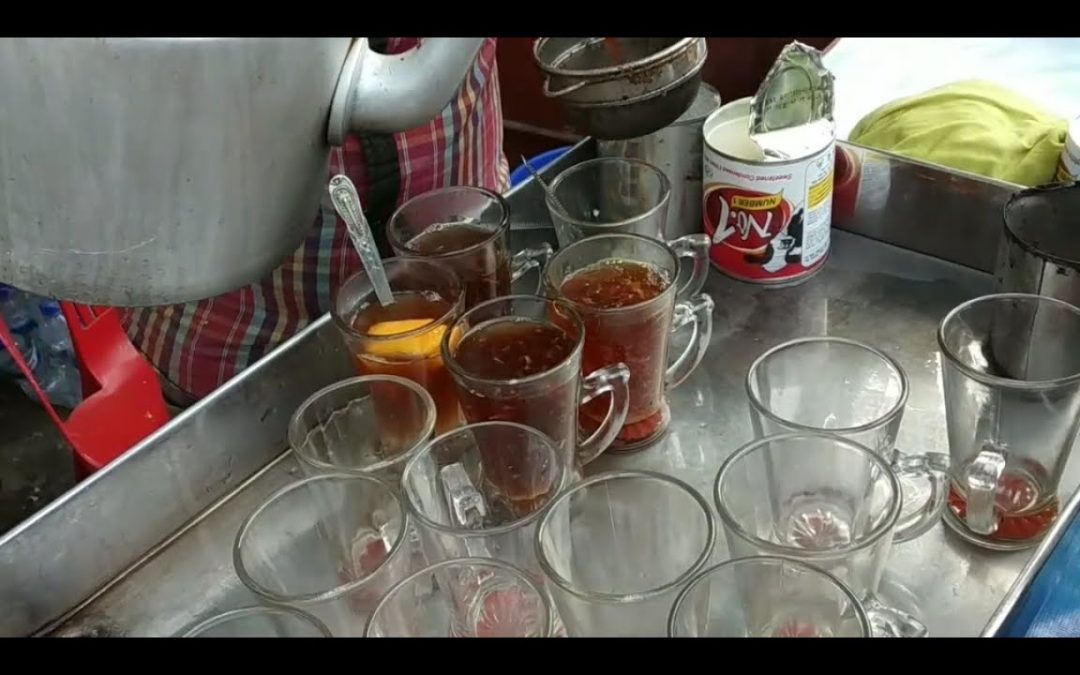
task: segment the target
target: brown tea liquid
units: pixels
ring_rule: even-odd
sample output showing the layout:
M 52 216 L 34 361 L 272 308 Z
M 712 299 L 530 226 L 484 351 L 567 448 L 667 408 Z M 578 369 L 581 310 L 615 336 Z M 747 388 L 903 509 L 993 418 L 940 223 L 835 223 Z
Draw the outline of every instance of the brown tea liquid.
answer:
M 664 408 L 664 378 L 667 367 L 667 350 L 673 303 L 646 304 L 663 294 L 672 284 L 661 271 L 646 263 L 613 259 L 598 263 L 576 272 L 562 283 L 559 293 L 577 306 L 586 328 L 581 370 L 584 374 L 623 361 L 630 370 L 629 390 L 630 400 L 626 423 L 613 445 L 613 449 L 653 437 L 666 422 Z M 606 397 L 600 397 L 583 406 L 581 423 L 589 433 L 600 425 L 607 414 L 609 403 Z M 604 311 L 623 309 L 619 312 Z
M 466 334 L 456 349 L 455 360 L 470 376 L 501 382 L 482 386 L 462 385 L 458 390 L 464 416 L 469 423 L 489 421 L 509 421 L 534 428 L 549 436 L 559 448 L 564 458 L 569 458 L 576 443 L 576 410 L 578 406 L 577 378 L 575 373 L 543 383 L 534 382 L 517 385 L 502 382 L 546 373 L 563 364 L 573 353 L 577 342 L 560 328 L 549 323 L 525 319 L 494 320 Z M 543 480 L 537 481 L 536 457 L 530 455 L 527 448 L 515 447 L 517 434 L 507 434 L 504 441 L 495 430 L 488 429 L 480 440 L 481 458 L 487 479 L 515 502 L 544 503 L 552 486 Z
M 463 284 L 466 298 L 465 307 L 469 309 L 481 302 L 509 294 L 511 285 L 509 261 L 503 236 L 493 237 L 494 232 L 490 228 L 465 222 L 433 225 L 409 241 L 405 247 L 415 254 L 429 256 L 443 256 L 447 254 L 462 251 L 461 255 L 445 257 L 445 262 L 457 273 Z M 489 240 L 489 244 L 472 251 L 464 251 Z
M 1060 503 L 1045 471 L 1033 463 L 1008 467 L 999 480 L 995 502 L 995 514 L 997 521 L 997 529 L 989 538 L 993 540 L 1010 541 L 1030 541 L 1042 536 L 1053 524 L 1060 510 Z M 966 519 L 967 498 L 964 490 L 951 480 L 947 506 L 961 523 Z
M 440 354 L 440 345 L 448 326 L 438 325 L 414 334 L 410 334 L 436 322 L 453 309 L 453 303 L 434 293 L 404 292 L 394 294 L 395 303 L 385 307 L 375 302 L 363 307 L 353 319 L 353 330 L 367 337 L 356 356 L 361 374 L 394 375 L 412 380 L 424 387 L 433 398 L 437 409 L 436 433 L 442 433 L 461 425 L 461 417 L 455 386 Z M 376 413 L 388 434 L 392 434 L 393 420 L 409 407 L 395 396 L 386 396 L 387 389 L 373 389 L 373 402 Z M 400 424 L 404 433 L 408 420 L 402 420 Z M 400 339 L 389 339 L 402 334 Z M 410 431 L 416 426 L 407 426 Z

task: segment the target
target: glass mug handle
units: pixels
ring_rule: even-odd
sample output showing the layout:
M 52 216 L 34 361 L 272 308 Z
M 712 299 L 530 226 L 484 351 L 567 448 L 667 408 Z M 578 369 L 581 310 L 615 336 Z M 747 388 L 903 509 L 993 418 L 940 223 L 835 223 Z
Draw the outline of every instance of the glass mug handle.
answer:
M 1003 451 L 991 444 L 986 444 L 968 467 L 963 480 L 967 493 L 967 500 L 964 519 L 967 527 L 975 533 L 986 536 L 993 535 L 997 530 L 996 503 L 997 489 L 1007 464 L 1007 460 Z
M 949 455 L 931 452 L 921 455 L 904 455 L 899 453 L 891 466 L 898 478 L 911 477 L 927 481 L 930 485 L 931 494 L 924 507 L 899 521 L 894 534 L 894 541 L 902 543 L 917 538 L 934 526 L 939 518 L 945 506 L 948 488 Z
M 681 285 L 676 281 L 677 287 L 676 298 L 683 299 L 700 292 L 708 275 L 710 240 L 707 234 L 701 233 L 688 235 L 666 242 L 678 259 L 689 258 L 693 261 L 692 271 L 686 282 Z
M 701 293 L 686 301 L 681 301 L 676 304 L 671 330 L 672 334 L 686 326 L 691 326 L 693 333 L 687 346 L 673 364 L 669 366 L 665 374 L 665 387 L 671 389 L 678 386 L 695 370 L 702 360 L 708 348 L 711 338 L 714 301 L 708 294 Z
M 629 367 L 620 362 L 597 370 L 582 378 L 582 394 L 579 405 L 584 405 L 604 394 L 611 394 L 611 401 L 606 416 L 597 429 L 586 439 L 578 444 L 576 454 L 578 463 L 583 466 L 597 458 L 613 441 L 625 423 L 629 407 L 629 391 L 628 386 L 630 375 Z
M 542 269 L 554 253 L 553 247 L 548 243 L 544 243 L 534 248 L 526 248 L 513 255 L 510 261 L 510 273 L 511 283 L 515 282 L 532 269 Z M 543 284 L 543 276 L 538 274 L 537 286 L 534 294 L 540 295 Z

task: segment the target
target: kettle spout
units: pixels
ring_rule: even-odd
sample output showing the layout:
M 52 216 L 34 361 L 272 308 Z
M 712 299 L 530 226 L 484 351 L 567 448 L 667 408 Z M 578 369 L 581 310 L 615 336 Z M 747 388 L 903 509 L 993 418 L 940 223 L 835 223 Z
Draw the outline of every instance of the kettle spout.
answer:
M 393 133 L 407 130 L 430 121 L 448 104 L 457 91 L 482 46 L 484 38 L 423 38 L 420 45 L 404 54 L 390 55 L 378 54 L 369 49 L 367 38 L 361 38 L 354 41 L 345 62 L 331 108 L 328 138 L 331 145 L 341 145 L 349 132 L 370 131 Z

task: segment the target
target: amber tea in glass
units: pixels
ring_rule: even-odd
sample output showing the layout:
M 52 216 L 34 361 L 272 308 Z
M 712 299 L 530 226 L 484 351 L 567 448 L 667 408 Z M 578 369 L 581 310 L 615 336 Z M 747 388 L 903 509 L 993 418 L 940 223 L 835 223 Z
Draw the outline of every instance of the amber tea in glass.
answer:
M 507 241 L 510 223 L 509 207 L 501 196 L 483 188 L 467 186 L 456 186 L 433 190 L 417 196 L 404 203 L 392 216 L 387 226 L 388 239 L 397 256 L 431 258 L 445 264 L 456 272 L 464 287 L 465 308 L 469 309 L 483 301 L 510 294 L 512 282 L 534 268 L 538 268 L 550 257 L 552 250 L 548 244 L 509 256 Z
M 612 450 L 630 450 L 646 446 L 662 435 L 671 420 L 665 398 L 666 390 L 681 383 L 701 361 L 710 339 L 712 299 L 702 293 L 683 302 L 678 296 L 698 291 L 703 283 L 707 269 L 708 241 L 702 236 L 690 235 L 669 244 L 639 235 L 611 234 L 584 239 L 559 251 L 545 270 L 545 283 L 550 292 L 572 304 L 586 327 L 581 369 L 586 372 L 621 362 L 630 368 L 629 409 L 625 423 L 612 445 Z M 667 359 L 670 337 L 675 329 L 690 326 L 694 335 L 681 356 L 670 367 Z M 588 431 L 596 427 L 606 412 L 600 400 L 582 406 L 580 425 Z M 682 256 L 694 259 L 694 273 L 680 286 L 677 279 Z M 560 324 L 560 316 L 552 319 Z
M 551 437 L 568 456 L 576 455 L 579 464 L 585 464 L 605 449 L 624 420 L 628 399 L 627 383 L 628 373 L 623 364 L 613 364 L 581 377 L 581 358 L 584 330 L 576 312 L 564 302 L 533 296 L 508 296 L 483 303 L 463 315 L 453 326 L 452 331 L 460 331 L 460 339 L 444 342 L 444 356 L 457 386 L 464 416 L 469 423 L 492 421 L 516 422 L 539 430 Z M 577 423 L 579 405 L 600 399 L 607 405 L 607 415 L 586 440 L 578 444 Z
M 440 263 L 424 259 L 393 258 L 383 261 L 395 301 L 393 305 L 380 305 L 365 271 L 359 272 L 342 285 L 334 305 L 334 319 L 357 362 L 360 373 L 364 375 L 394 375 L 415 381 L 426 389 L 434 401 L 437 409 L 436 432 L 442 433 L 461 425 L 461 417 L 455 387 L 439 352 L 442 339 L 461 310 L 463 300 L 462 287 L 455 273 Z M 392 400 L 375 401 L 376 407 L 385 408 L 394 405 Z M 372 392 L 377 399 L 380 392 Z

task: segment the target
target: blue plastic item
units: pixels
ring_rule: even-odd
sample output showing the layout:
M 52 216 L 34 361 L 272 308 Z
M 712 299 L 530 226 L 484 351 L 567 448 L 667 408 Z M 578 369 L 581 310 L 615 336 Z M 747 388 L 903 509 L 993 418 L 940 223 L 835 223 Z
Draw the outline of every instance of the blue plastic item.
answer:
M 997 634 L 1000 637 L 1080 637 L 1080 516 L 1074 513 L 1066 530 L 1043 565 L 1017 603 Z
M 564 146 L 547 151 L 529 159 L 528 163 L 534 170 L 538 172 L 558 159 L 572 148 L 570 146 Z M 515 187 L 526 180 L 530 175 L 528 168 L 523 164 L 514 169 L 510 176 L 510 186 Z

